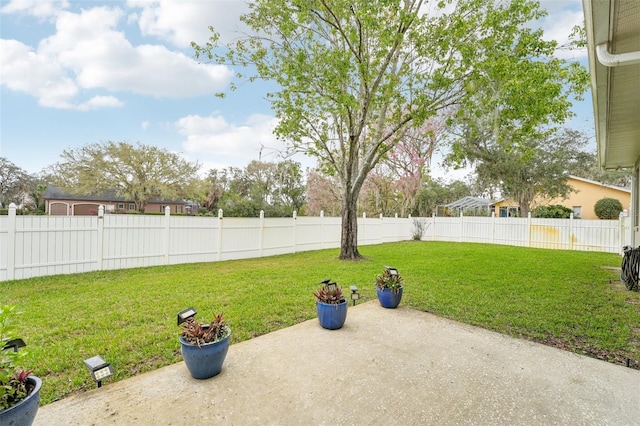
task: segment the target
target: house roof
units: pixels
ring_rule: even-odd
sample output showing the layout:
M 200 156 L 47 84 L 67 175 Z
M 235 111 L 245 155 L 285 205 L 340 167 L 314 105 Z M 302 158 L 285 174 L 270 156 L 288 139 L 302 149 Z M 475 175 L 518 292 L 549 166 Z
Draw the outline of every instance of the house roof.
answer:
M 569 178 L 580 181 L 612 189 L 628 193 L 631 193 L 631 189 L 602 183 L 600 182 L 589 179 L 578 177 L 579 176 L 570 175 Z
M 612 169 L 633 167 L 640 155 L 640 122 L 638 118 L 640 111 L 640 96 L 638 90 L 640 86 L 640 2 L 636 0 L 583 0 L 587 40 L 598 153 L 598 162 L 605 169 Z
M 54 186 L 49 185 L 45 191 L 43 197 L 45 200 L 58 199 L 88 201 L 115 202 L 133 203 L 133 200 L 119 196 L 113 191 L 106 191 L 100 194 L 84 195 L 73 194 L 67 193 Z M 173 200 L 162 198 L 150 198 L 149 203 L 185 204 L 188 203 L 184 200 Z

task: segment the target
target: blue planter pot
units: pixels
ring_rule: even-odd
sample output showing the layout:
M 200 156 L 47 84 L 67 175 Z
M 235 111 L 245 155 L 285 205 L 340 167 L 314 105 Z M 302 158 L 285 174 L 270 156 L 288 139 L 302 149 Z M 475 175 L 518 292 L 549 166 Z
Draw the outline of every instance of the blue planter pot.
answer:
M 28 426 L 32 425 L 38 409 L 40 398 L 40 391 L 42 384 L 42 382 L 40 378 L 33 376 L 29 376 L 28 381 L 34 388 L 28 396 L 17 404 L 2 411 L 0 411 L 0 424 L 4 426 Z
M 347 300 L 338 304 L 330 304 L 318 301 L 316 301 L 317 313 L 320 324 L 325 329 L 333 330 L 341 328 L 345 322 L 347 314 Z
M 193 378 L 200 379 L 206 379 L 214 376 L 220 373 L 229 347 L 231 331 L 225 338 L 216 342 L 202 344 L 200 346 L 186 342 L 180 335 L 179 338 L 181 345 L 182 355 L 186 365 Z
M 403 287 L 400 287 L 397 292 L 387 288 L 383 289 L 376 287 L 377 296 L 380 303 L 382 307 L 387 308 L 396 308 L 399 304 L 401 300 L 403 292 Z

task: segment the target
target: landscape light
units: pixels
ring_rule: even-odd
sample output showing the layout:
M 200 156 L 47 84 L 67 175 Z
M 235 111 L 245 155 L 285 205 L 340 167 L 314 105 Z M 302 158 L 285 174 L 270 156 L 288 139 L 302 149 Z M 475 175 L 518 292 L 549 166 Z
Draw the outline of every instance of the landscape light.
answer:
M 21 339 L 20 338 L 16 338 L 7 342 L 4 346 L 2 350 L 6 350 L 12 348 L 14 352 L 18 352 L 18 349 L 26 346 L 25 342 Z
M 178 312 L 177 317 L 177 325 L 179 325 L 191 318 L 195 316 L 197 312 L 195 308 L 191 307 L 190 307 Z
M 102 380 L 111 377 L 114 373 L 113 367 L 102 358 L 98 355 L 84 360 L 84 362 L 88 369 L 90 370 L 93 380 L 97 382 L 97 386 L 99 389 L 102 385 Z
M 355 306 L 356 302 L 356 300 L 359 300 L 360 296 L 357 286 L 353 285 L 351 287 L 350 285 L 351 294 L 351 298 L 353 302 L 353 306 Z
M 385 266 L 385 270 L 386 269 L 388 270 L 390 275 L 393 276 L 397 276 L 398 274 L 398 273 L 397 269 L 390 266 Z
M 337 284 L 336 282 L 330 283 L 332 282 L 327 282 L 326 284 L 328 292 L 332 294 L 337 290 Z

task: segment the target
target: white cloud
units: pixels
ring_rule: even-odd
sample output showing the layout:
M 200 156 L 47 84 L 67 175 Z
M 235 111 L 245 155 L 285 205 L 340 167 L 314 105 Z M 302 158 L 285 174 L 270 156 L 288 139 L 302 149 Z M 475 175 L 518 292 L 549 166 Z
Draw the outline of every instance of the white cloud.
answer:
M 16 40 L 0 40 L 2 48 L 2 84 L 13 90 L 25 92 L 37 97 L 40 104 L 47 107 L 89 109 L 101 106 L 121 106 L 115 97 L 98 97 L 85 102 L 76 98 L 85 93 L 81 89 L 93 89 L 117 92 L 129 92 L 157 97 L 182 98 L 212 94 L 225 89 L 233 74 L 227 67 L 214 65 L 200 64 L 181 53 L 172 51 L 161 45 L 132 46 L 118 26 L 124 14 L 121 9 L 103 6 L 83 10 L 79 13 L 60 11 L 56 17 L 56 33 L 40 42 L 36 50 Z
M 151 123 L 147 121 L 143 121 L 141 124 L 141 128 L 144 132 L 145 131 L 150 127 Z
M 46 1 L 40 0 L 12 0 L 8 3 L 0 8 L 0 13 L 12 14 L 17 13 L 21 13 L 31 15 L 40 18 L 48 18 L 57 15 L 60 10 L 65 9 L 69 7 L 69 2 L 66 0 L 50 0 Z
M 204 117 L 197 115 L 189 115 L 178 120 L 175 124 L 179 133 L 188 136 L 182 145 L 186 152 L 195 155 L 202 155 L 216 157 L 222 156 L 230 160 L 234 160 L 232 165 L 243 165 L 252 160 L 257 160 L 262 152 L 263 157 L 274 152 L 280 151 L 284 148 L 281 142 L 277 140 L 273 132 L 277 122 L 274 117 L 263 115 L 256 114 L 249 116 L 245 123 L 238 125 L 230 123 L 223 117 L 219 115 Z
M 212 25 L 222 36 L 223 40 L 236 36 L 243 24 L 239 20 L 240 15 L 248 11 L 248 2 L 236 0 L 185 1 L 181 0 L 127 0 L 127 6 L 142 9 L 139 16 L 139 26 L 143 35 L 152 36 L 168 41 L 177 46 L 183 48 L 189 48 L 192 41 L 202 44 L 208 40 L 211 34 L 208 28 Z
M 77 106 L 77 108 L 82 111 L 91 110 L 107 107 L 121 107 L 125 104 L 113 96 L 95 96 L 89 100 Z
M 544 32 L 544 40 L 557 40 L 559 47 L 569 42 L 569 37 L 572 31 L 575 26 L 582 26 L 584 22 L 583 12 L 580 3 L 570 2 L 551 2 L 547 1 L 541 4 L 548 9 L 549 14 L 539 22 Z M 556 52 L 556 56 L 563 59 L 574 59 L 587 58 L 587 49 L 574 50 L 561 49 Z

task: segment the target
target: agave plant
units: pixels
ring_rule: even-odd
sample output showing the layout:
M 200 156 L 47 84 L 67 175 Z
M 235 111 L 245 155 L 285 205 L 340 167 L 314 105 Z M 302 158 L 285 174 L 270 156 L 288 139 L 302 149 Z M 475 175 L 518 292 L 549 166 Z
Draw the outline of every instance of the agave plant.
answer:
M 225 321 L 223 313 L 217 314 L 214 311 L 213 315 L 213 319 L 209 324 L 202 323 L 192 317 L 183 323 L 182 328 L 183 326 L 182 336 L 185 341 L 199 346 L 206 343 L 215 342 L 224 338 L 229 334 L 230 330 Z
M 11 323 L 10 317 L 16 307 L 5 305 L 0 307 L 0 411 L 11 407 L 27 397 L 32 390 L 27 381 L 33 370 L 25 370 L 16 366 L 19 359 L 25 355 L 25 352 L 19 352 L 7 347 L 8 343 L 18 338 L 14 334 L 16 329 Z

